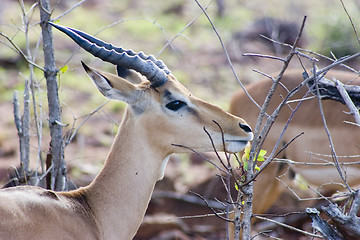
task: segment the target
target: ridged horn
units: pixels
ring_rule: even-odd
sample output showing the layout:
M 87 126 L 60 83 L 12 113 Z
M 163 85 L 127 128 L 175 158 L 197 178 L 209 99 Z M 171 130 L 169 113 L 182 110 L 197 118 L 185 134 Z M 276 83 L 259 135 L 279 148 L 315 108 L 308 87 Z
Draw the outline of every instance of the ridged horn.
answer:
M 167 80 L 167 75 L 171 73 L 166 66 L 161 60 L 157 60 L 154 56 L 146 56 L 143 52 L 137 53 L 131 50 L 125 50 L 122 48 L 113 46 L 113 45 L 102 41 L 92 36 L 78 30 L 67 27 L 65 27 L 49 22 L 49 24 L 53 26 L 59 30 L 63 32 L 71 38 L 81 47 L 96 57 L 121 67 L 134 70 L 145 76 L 151 83 L 151 86 L 156 88 L 164 84 Z

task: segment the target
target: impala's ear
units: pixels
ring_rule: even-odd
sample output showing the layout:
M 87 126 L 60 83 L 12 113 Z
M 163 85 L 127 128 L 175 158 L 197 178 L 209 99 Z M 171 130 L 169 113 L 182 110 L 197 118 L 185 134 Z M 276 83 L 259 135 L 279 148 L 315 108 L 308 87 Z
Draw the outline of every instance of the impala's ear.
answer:
M 139 84 L 146 80 L 147 79 L 142 78 L 138 73 L 133 70 L 129 69 L 126 68 L 121 66 L 117 66 L 117 72 L 118 76 L 125 79 L 130 82 L 134 84 Z
M 109 99 L 114 99 L 126 102 L 130 105 L 133 105 L 137 101 L 140 96 L 140 92 L 141 92 L 137 86 L 118 76 L 93 69 L 88 66 L 83 62 L 82 63 L 83 67 L 98 89 L 103 95 Z

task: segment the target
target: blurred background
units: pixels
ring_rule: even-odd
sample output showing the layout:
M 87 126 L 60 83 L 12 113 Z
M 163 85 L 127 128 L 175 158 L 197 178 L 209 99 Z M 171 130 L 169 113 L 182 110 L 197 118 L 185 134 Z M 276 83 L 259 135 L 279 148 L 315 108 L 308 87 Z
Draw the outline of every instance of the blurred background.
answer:
M 60 0 L 51 0 L 52 16 L 58 24 L 79 29 L 115 45 L 151 54 L 164 61 L 175 76 L 196 96 L 228 110 L 231 97 L 241 88 L 231 70 L 220 42 L 211 25 L 195 1 L 189 0 L 162 1 L 158 0 L 90 0 L 86 1 Z M 270 42 L 259 35 L 262 34 L 282 42 L 293 44 L 305 14 L 307 19 L 300 45 L 302 47 L 329 57 L 334 56 L 338 58 L 358 52 L 360 48 L 351 25 L 340 1 L 336 0 L 318 1 L 305 0 L 301 1 L 261 0 L 220 0 L 216 1 L 198 1 L 206 10 L 220 35 L 228 52 L 236 73 L 244 85 L 260 79 L 253 69 L 269 74 L 278 75 L 282 62 L 260 58 L 243 56 L 244 53 L 255 53 L 286 57 L 289 49 Z M 57 66 L 62 69 L 58 79 L 65 137 L 72 129 L 81 126 L 72 142 L 65 148 L 65 159 L 67 163 L 69 177 L 79 186 L 87 185 L 100 170 L 107 155 L 121 119 L 125 104 L 113 101 L 107 103 L 99 109 L 106 101 L 96 89 L 87 77 L 80 64 L 80 59 L 96 68 L 115 73 L 115 68 L 110 64 L 102 62 L 79 48 L 62 33 L 53 30 Z M 12 98 L 14 90 L 18 90 L 21 102 L 24 83 L 29 74 L 28 64 L 9 41 L 2 35 L 0 41 L 0 183 L 6 183 L 10 169 L 19 165 L 18 137 L 13 118 Z M 211 213 L 206 207 L 193 206 L 185 207 L 159 197 L 152 202 L 148 211 L 154 213 L 161 210 L 169 216 L 160 219 L 159 230 L 153 225 L 146 231 L 146 225 L 137 239 L 218 239 L 224 236 L 225 223 L 215 217 L 184 219 L 173 217 L 181 212 L 181 216 Z M 43 66 L 41 31 L 39 24 L 39 11 L 35 1 L 24 0 L 26 15 L 30 23 L 28 34 L 24 33 L 22 10 L 18 1 L 8 0 L 0 0 L 0 32 L 9 37 L 16 46 L 24 52 L 29 50 L 38 65 Z M 191 159 L 186 155 L 173 157 L 166 172 L 166 178 L 156 186 L 158 190 L 170 190 L 176 193 L 185 193 L 200 186 L 215 174 L 212 166 L 206 162 Z M 36 96 L 43 121 L 43 134 L 41 150 L 45 156 L 49 143 L 49 131 L 47 123 L 47 105 L 45 79 L 41 70 L 35 68 Z M 360 21 L 360 2 L 356 0 L 344 1 L 354 23 L 358 28 Z M 35 126 L 33 126 L 31 148 L 31 165 L 34 170 L 40 167 L 36 160 L 39 147 L 36 140 Z M 359 70 L 358 60 L 348 64 Z M 319 66 L 330 63 L 322 59 Z M 293 63 L 295 68 L 300 63 Z M 25 46 L 28 38 L 29 46 Z

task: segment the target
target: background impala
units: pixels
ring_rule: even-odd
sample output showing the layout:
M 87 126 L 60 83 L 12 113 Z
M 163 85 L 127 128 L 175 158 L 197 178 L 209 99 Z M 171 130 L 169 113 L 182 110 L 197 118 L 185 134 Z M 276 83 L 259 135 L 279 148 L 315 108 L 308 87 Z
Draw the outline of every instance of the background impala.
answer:
M 307 186 L 308 184 L 318 191 L 324 193 L 333 193 L 337 190 L 346 190 L 344 183 L 341 179 L 332 159 L 330 145 L 322 120 L 317 99 L 313 98 L 304 101 L 295 114 L 282 139 L 279 150 L 301 132 L 305 133 L 289 145 L 277 158 L 290 160 L 295 163 L 290 165 L 291 169 L 302 176 L 304 181 L 299 183 Z M 331 100 L 323 100 L 322 104 L 325 117 L 334 144 L 335 150 L 341 164 L 341 168 L 348 184 L 353 187 L 360 185 L 360 168 L 358 164 L 346 164 L 353 162 L 358 162 L 360 153 L 360 142 L 359 127 L 345 122 L 354 122 L 353 117 L 347 113 L 348 109 L 344 104 Z M 287 186 L 292 181 L 291 172 L 286 172 L 288 168 L 287 164 L 272 163 L 260 174 L 255 183 L 254 194 L 254 213 L 264 213 L 277 199 Z M 303 69 L 288 69 L 280 80 L 283 86 L 279 86 L 270 102 L 267 112 L 271 114 L 281 102 L 287 93 L 299 85 L 303 80 Z M 260 110 L 250 100 L 241 89 L 233 98 L 230 105 L 230 112 L 239 116 L 246 114 L 248 122 L 254 127 Z M 263 148 L 271 152 L 293 110 L 300 101 L 296 101 L 284 107 L 281 111 L 264 143 Z M 248 92 L 258 104 L 262 104 L 273 82 L 268 78 L 264 78 L 246 87 Z M 358 75 L 349 71 L 331 70 L 325 77 L 329 79 L 334 78 L 346 84 L 360 85 L 360 79 Z M 290 100 L 300 100 L 305 96 L 309 88 L 305 87 Z M 277 178 L 283 179 L 285 183 L 280 182 Z

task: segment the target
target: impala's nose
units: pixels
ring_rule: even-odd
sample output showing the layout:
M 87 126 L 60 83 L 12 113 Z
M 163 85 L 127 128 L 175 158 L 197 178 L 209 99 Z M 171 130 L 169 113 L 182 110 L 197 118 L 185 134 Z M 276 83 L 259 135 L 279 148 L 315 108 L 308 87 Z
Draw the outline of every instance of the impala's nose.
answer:
M 245 124 L 239 123 L 240 128 L 244 130 L 244 131 L 248 133 L 252 132 L 251 128 L 249 128 L 251 127 Z

